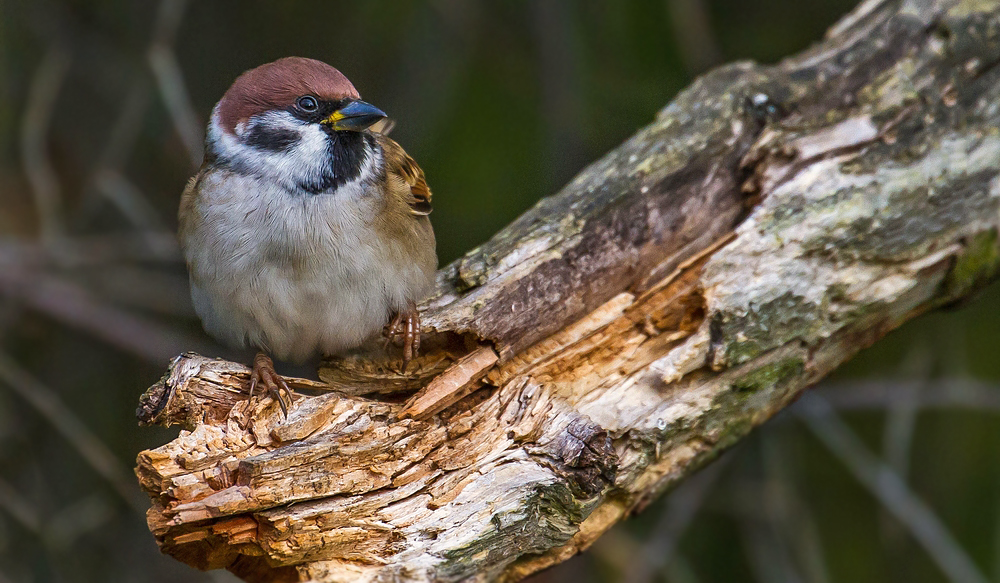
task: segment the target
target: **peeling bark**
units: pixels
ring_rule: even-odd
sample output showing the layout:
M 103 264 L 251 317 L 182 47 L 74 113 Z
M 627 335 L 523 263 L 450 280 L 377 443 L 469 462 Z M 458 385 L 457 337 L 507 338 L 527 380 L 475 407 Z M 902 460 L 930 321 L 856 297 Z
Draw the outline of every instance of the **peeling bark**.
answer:
M 139 412 L 142 422 L 184 426 L 177 440 L 139 455 L 137 476 L 153 502 L 147 520 L 163 551 L 199 569 L 227 568 L 248 581 L 402 581 L 517 580 L 585 549 L 605 530 L 732 445 L 845 360 L 913 316 L 967 296 L 995 276 L 1000 264 L 1000 67 L 1000 6 L 973 0 L 869 0 L 835 26 L 822 43 L 773 67 L 740 62 L 711 72 L 683 92 L 645 128 L 480 247 L 439 272 L 437 291 L 424 305 L 425 352 L 406 374 L 375 349 L 332 360 L 319 372 L 325 384 L 299 380 L 287 420 L 269 397 L 246 398 L 246 367 L 189 353 L 175 359 L 167 375 L 144 396 Z M 392 392 L 419 390 L 405 406 Z

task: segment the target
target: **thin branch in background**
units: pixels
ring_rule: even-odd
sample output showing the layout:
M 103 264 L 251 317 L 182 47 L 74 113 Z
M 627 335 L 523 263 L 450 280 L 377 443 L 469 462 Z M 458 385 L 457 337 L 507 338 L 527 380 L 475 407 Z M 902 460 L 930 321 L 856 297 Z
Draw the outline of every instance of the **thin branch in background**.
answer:
M 35 73 L 29 89 L 20 131 L 20 146 L 24 170 L 31 188 L 40 223 L 40 232 L 43 242 L 51 246 L 61 240 L 64 233 L 62 220 L 61 197 L 59 181 L 48 154 L 48 135 L 57 98 L 71 61 L 69 53 L 56 41 L 49 47 Z
M 194 110 L 186 91 L 180 67 L 171 49 L 155 44 L 149 51 L 150 65 L 157 80 L 161 95 L 180 138 L 188 152 L 192 168 L 197 168 L 201 161 L 203 153 L 202 134 Z
M 733 455 L 725 455 L 677 486 L 675 490 L 668 495 L 666 507 L 653 529 L 641 547 L 641 560 L 630 561 L 621 580 L 631 583 L 645 583 L 653 581 L 673 560 L 680 540 L 701 508 L 706 498 L 732 459 Z
M 160 255 L 165 255 L 170 252 L 159 244 L 167 230 L 159 214 L 139 188 L 124 176 L 123 171 L 140 133 L 143 118 L 149 106 L 150 96 L 149 84 L 144 74 L 137 74 L 110 133 L 109 138 L 85 195 L 85 208 L 80 214 L 90 216 L 95 215 L 96 207 L 92 193 L 97 193 L 110 202 L 143 234 L 151 250 Z
M 821 397 L 815 394 L 807 394 L 800 401 L 796 411 L 805 424 L 820 440 L 870 492 L 904 525 L 948 578 L 955 583 L 986 583 L 987 580 L 933 511 L 913 493 L 901 477 L 886 464 L 868 451 L 861 441 L 836 414 L 831 406 Z
M 676 45 L 686 71 L 693 76 L 703 72 L 712 66 L 722 62 L 722 53 L 712 29 L 709 15 L 704 0 L 667 0 L 666 5 L 673 33 L 677 41 Z
M 188 152 L 193 169 L 201 164 L 203 153 L 203 141 L 202 130 L 186 87 L 181 68 L 173 49 L 176 33 L 180 25 L 187 4 L 187 0 L 163 0 L 160 5 L 151 43 L 147 55 L 162 98 L 180 138 Z
M 133 308 L 173 317 L 193 319 L 195 315 L 189 297 L 189 284 L 186 275 L 161 269 L 151 269 L 136 265 L 122 264 L 89 269 L 81 275 L 95 295 L 110 303 L 127 308 Z
M 66 279 L 46 274 L 20 274 L 12 272 L 0 272 L 0 291 L 17 298 L 29 306 L 68 325 L 82 329 L 128 353 L 134 354 L 154 363 L 161 363 L 184 351 L 190 350 L 210 352 L 211 346 L 205 342 L 144 317 L 110 305 L 93 296 L 88 290 Z
M 917 389 L 908 392 L 892 402 L 887 409 L 887 416 L 883 434 L 883 456 L 891 468 L 906 481 L 909 471 L 909 459 L 916 423 L 921 389 L 918 384 Z M 899 375 L 924 381 L 930 378 L 935 360 L 930 348 L 925 341 L 919 339 L 913 345 L 900 366 Z
M 766 523 L 754 517 L 751 512 L 744 512 L 741 522 L 741 536 L 749 567 L 758 583 L 797 583 L 801 581 L 788 554 L 787 549 L 782 546 L 773 532 L 767 527 Z
M 12 485 L 0 478 L 0 508 L 12 516 L 20 525 L 33 534 L 40 534 L 42 521 L 38 512 L 30 502 L 18 493 Z
M 908 480 L 913 440 L 920 408 L 919 404 L 922 390 L 919 383 L 929 381 L 936 363 L 937 350 L 932 351 L 925 336 L 920 336 L 915 339 L 896 374 L 901 377 L 914 379 L 917 383 L 917 389 L 910 391 L 891 402 L 887 408 L 883 430 L 882 447 L 882 455 L 886 462 L 904 481 Z M 883 509 L 879 514 L 879 527 L 887 554 L 896 558 L 901 558 L 904 547 L 906 532 L 902 525 Z
M 938 408 L 967 409 L 979 412 L 1000 412 L 1000 384 L 968 379 L 953 378 L 928 381 L 867 380 L 855 381 L 823 382 L 811 392 L 824 398 L 830 406 L 839 411 L 868 410 L 880 410 L 888 408 L 901 401 L 913 402 L 921 409 Z
M 883 435 L 883 454 L 888 465 L 905 480 L 909 472 L 909 460 L 919 408 L 919 392 L 910 390 L 906 395 L 894 401 L 888 409 Z
M 175 235 L 171 233 L 148 233 L 141 235 L 130 233 L 107 233 L 103 234 L 74 237 L 70 241 L 77 254 L 65 261 L 60 261 L 59 266 L 67 268 L 85 268 L 96 266 L 116 264 L 129 261 L 156 263 L 177 263 L 181 261 L 181 256 Z M 34 241 L 10 238 L 5 240 L 0 240 L 0 272 L 27 269 L 41 271 L 52 267 L 55 261 L 48 249 Z M 156 237 L 156 248 L 163 248 L 163 253 L 157 254 L 146 248 L 142 241 L 147 237 Z
M 796 468 L 789 468 L 789 460 L 793 459 L 785 450 L 783 435 L 779 430 L 763 431 L 760 438 L 765 476 L 764 499 L 764 509 L 773 529 L 779 536 L 784 545 L 791 548 L 804 575 L 803 580 L 812 583 L 827 583 L 831 580 L 824 555 L 818 528 L 807 505 L 800 495 L 795 483 Z
M 111 451 L 96 435 L 91 432 L 69 407 L 65 405 L 56 393 L 25 370 L 12 358 L 4 352 L 0 352 L 0 380 L 13 391 L 26 401 L 50 423 L 100 476 L 106 480 L 128 505 L 141 515 L 145 513 L 147 504 L 134 484 L 132 473 L 115 457 Z
M 98 494 L 91 494 L 60 509 L 47 522 L 45 526 L 45 539 L 49 546 L 58 551 L 69 549 L 81 537 L 106 525 L 113 518 L 114 510 L 105 496 Z
M 972 364 L 969 360 L 971 352 L 968 346 L 968 331 L 965 321 L 959 317 L 947 323 L 937 322 L 935 326 L 934 343 L 933 349 L 937 356 L 942 374 L 959 377 L 973 376 Z
M 136 186 L 118 171 L 109 169 L 102 169 L 95 177 L 98 188 L 108 199 L 114 203 L 131 222 L 141 230 L 160 231 L 166 231 L 165 226 L 153 207 L 149 203 Z
M 99 169 L 105 169 L 120 170 L 125 167 L 133 152 L 142 128 L 143 120 L 149 108 L 151 95 L 150 86 L 147 75 L 144 71 L 135 73 L 123 104 L 118 111 L 118 115 L 109 134 L 108 141 L 100 156 Z
M 760 462 L 761 456 L 756 454 L 760 451 L 761 441 L 756 439 L 754 446 L 753 465 L 744 464 L 727 484 L 729 490 L 724 497 L 724 505 L 736 521 L 744 557 L 754 580 L 760 583 L 801 583 L 802 579 L 788 546 L 782 538 L 775 517 L 775 510 L 769 498 L 774 495 L 773 485 L 765 474 L 766 464 Z
M 153 206 L 149 203 L 147 198 L 136 186 L 117 170 L 109 169 L 101 169 L 95 176 L 96 186 L 101 193 L 119 209 L 122 213 L 139 230 L 151 251 L 160 256 L 165 256 L 172 252 L 172 246 L 163 246 L 160 242 L 164 239 L 161 235 L 169 232 Z

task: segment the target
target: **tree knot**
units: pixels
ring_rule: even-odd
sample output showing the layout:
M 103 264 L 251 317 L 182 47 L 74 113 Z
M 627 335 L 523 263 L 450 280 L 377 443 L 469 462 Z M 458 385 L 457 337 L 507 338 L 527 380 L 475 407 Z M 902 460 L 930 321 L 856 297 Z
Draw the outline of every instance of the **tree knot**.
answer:
M 614 481 L 618 466 L 618 458 L 607 431 L 584 415 L 570 422 L 557 438 L 555 445 L 558 457 L 563 464 L 556 470 L 567 478 L 576 496 L 589 498 L 598 494 Z

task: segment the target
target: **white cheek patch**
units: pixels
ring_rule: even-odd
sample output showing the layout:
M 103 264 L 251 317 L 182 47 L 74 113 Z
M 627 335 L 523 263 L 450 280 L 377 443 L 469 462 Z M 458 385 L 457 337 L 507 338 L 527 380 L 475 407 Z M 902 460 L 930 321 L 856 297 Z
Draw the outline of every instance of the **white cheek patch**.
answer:
M 235 134 L 223 131 L 217 109 L 213 113 L 209 127 L 208 140 L 216 155 L 242 173 L 270 180 L 293 192 L 301 190 L 299 185 L 311 182 L 324 174 L 330 163 L 328 135 L 318 124 L 306 122 L 285 111 L 270 111 L 241 122 L 234 128 Z M 252 146 L 244 141 L 250 131 L 259 124 L 266 124 L 271 128 L 297 133 L 300 138 L 290 147 L 280 152 Z M 363 184 L 370 183 L 381 166 L 381 157 L 377 151 L 366 145 L 366 155 L 358 178 L 340 187 L 344 194 L 352 194 Z
M 209 129 L 209 139 L 219 157 L 243 172 L 272 180 L 290 189 L 294 189 L 298 183 L 314 176 L 321 175 L 329 161 L 328 144 L 326 134 L 318 125 L 303 121 L 284 111 L 273 111 L 258 115 L 237 124 L 234 135 L 226 132 L 222 129 L 218 115 L 214 111 Z M 282 151 L 274 151 L 246 144 L 243 140 L 252 129 L 259 124 L 265 124 L 273 128 L 296 133 L 300 138 L 289 148 Z

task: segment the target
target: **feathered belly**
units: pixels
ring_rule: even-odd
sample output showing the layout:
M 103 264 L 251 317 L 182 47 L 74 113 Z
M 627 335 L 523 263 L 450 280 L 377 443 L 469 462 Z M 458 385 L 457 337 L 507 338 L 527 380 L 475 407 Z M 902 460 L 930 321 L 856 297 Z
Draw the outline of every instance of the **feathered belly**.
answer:
M 196 311 L 210 334 L 231 345 L 256 347 L 269 352 L 281 360 L 300 362 L 318 354 L 332 354 L 358 346 L 378 333 L 395 312 L 406 308 L 409 302 L 418 300 L 427 287 L 427 277 L 421 274 L 401 272 L 384 263 L 373 261 L 361 266 L 328 265 L 309 269 L 305 272 L 268 262 L 247 268 L 236 261 L 213 275 L 192 273 L 191 291 Z
M 333 269 L 290 277 L 279 267 L 264 265 L 259 270 L 235 271 L 206 282 L 204 278 L 192 278 L 192 294 L 196 309 L 207 331 L 223 341 L 235 346 L 250 346 L 268 351 L 279 359 L 300 362 L 318 354 L 331 354 L 357 346 L 378 333 L 398 306 L 384 292 L 387 281 L 375 274 L 360 273 L 344 278 Z
M 331 354 L 355 347 L 378 333 L 393 314 L 422 297 L 431 283 L 434 268 L 433 247 L 429 259 L 408 256 L 406 250 L 414 247 L 376 237 L 368 219 L 374 210 L 342 203 L 333 207 L 334 199 L 318 197 L 294 203 L 285 198 L 274 198 L 270 201 L 239 199 L 205 205 L 200 209 L 207 217 L 196 229 L 182 230 L 182 242 L 190 271 L 193 303 L 207 331 L 225 343 L 239 347 L 248 346 L 265 350 L 281 360 L 302 361 L 318 354 Z

